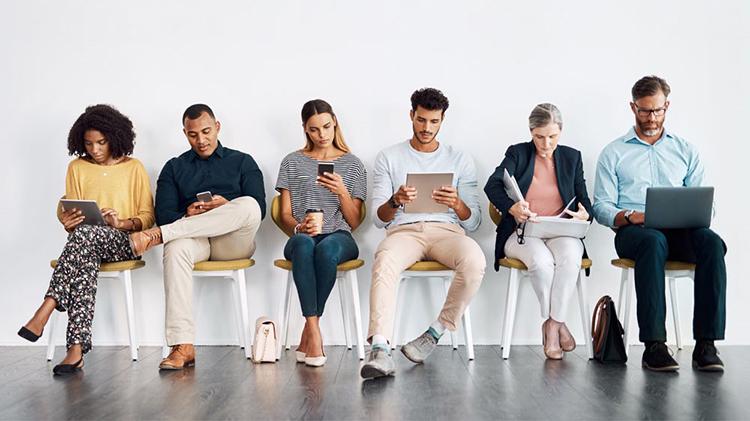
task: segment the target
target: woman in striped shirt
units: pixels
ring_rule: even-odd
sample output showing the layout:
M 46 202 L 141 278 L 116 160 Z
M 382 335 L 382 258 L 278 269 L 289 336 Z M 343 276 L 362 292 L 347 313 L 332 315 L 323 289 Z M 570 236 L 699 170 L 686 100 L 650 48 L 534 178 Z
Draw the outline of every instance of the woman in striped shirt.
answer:
M 358 257 L 358 247 L 350 234 L 361 222 L 361 205 L 366 199 L 366 171 L 361 161 L 349 151 L 332 108 L 327 102 L 318 99 L 305 102 L 301 112 L 306 141 L 304 148 L 287 155 L 281 163 L 276 189 L 280 193 L 281 223 L 289 231 L 294 231 L 294 235 L 288 240 L 284 250 L 285 258 L 292 261 L 292 271 L 302 309 L 306 322 L 296 354 L 297 361 L 313 366 L 322 366 L 326 362 L 319 325 L 319 320 L 323 313 L 325 303 L 335 283 L 338 264 Z M 326 171 L 319 176 L 319 163 L 333 164 L 333 172 Z

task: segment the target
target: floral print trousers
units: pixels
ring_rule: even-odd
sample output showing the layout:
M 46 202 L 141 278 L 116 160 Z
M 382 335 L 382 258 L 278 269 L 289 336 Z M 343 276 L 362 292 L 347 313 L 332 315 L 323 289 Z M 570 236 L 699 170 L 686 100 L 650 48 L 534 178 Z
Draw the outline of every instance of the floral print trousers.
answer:
M 68 324 L 66 338 L 67 349 L 74 345 L 81 345 L 83 354 L 91 350 L 91 332 L 97 287 L 97 277 L 101 262 L 114 262 L 138 259 L 131 250 L 128 234 L 108 226 L 79 225 L 69 236 L 52 276 L 48 290 L 45 296 L 53 298 L 57 304 L 56 309 L 61 312 L 68 311 Z

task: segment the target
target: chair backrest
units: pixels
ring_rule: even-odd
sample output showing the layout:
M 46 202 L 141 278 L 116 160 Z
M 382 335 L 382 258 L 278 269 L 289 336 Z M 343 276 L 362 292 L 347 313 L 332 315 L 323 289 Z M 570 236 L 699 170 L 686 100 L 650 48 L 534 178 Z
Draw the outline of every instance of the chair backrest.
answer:
M 289 236 L 293 236 L 293 231 L 285 228 L 281 222 L 281 212 L 280 195 L 276 195 L 272 200 L 271 209 L 271 216 L 273 221 L 280 230 Z M 365 220 L 366 214 L 366 205 L 364 200 L 361 205 L 360 212 L 360 224 Z
M 502 216 L 492 203 L 489 203 L 489 213 L 491 220 L 496 224 L 494 225 L 499 225 L 502 220 Z

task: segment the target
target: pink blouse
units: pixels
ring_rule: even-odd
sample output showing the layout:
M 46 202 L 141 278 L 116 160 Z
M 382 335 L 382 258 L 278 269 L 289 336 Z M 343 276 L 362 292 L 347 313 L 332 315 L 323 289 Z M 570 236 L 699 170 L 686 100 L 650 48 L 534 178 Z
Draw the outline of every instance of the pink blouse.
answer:
M 557 182 L 557 178 L 554 165 L 554 160 L 543 158 L 537 154 L 535 157 L 534 172 L 533 178 L 529 188 L 525 196 L 526 201 L 529 202 L 531 211 L 536 213 L 540 216 L 555 216 L 562 212 L 565 205 L 560 195 Z

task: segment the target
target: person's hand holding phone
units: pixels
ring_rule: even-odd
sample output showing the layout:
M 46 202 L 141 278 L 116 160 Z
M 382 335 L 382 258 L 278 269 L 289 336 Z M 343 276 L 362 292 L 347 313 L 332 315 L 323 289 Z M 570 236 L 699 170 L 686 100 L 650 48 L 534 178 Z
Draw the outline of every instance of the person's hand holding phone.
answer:
M 62 212 L 61 215 L 60 220 L 64 227 L 67 232 L 71 232 L 80 224 L 84 221 L 85 217 L 80 210 L 76 208 L 72 208 Z
M 343 178 L 338 173 L 332 172 L 324 172 L 323 175 L 318 175 L 316 180 L 316 182 L 324 187 L 336 195 L 341 196 L 348 194 L 348 191 L 343 181 Z
M 208 211 L 216 208 L 228 203 L 228 200 L 222 196 L 217 194 L 218 195 L 212 195 L 211 201 L 200 201 L 194 202 L 188 206 L 186 212 L 186 216 L 190 217 L 191 216 L 199 215 Z

